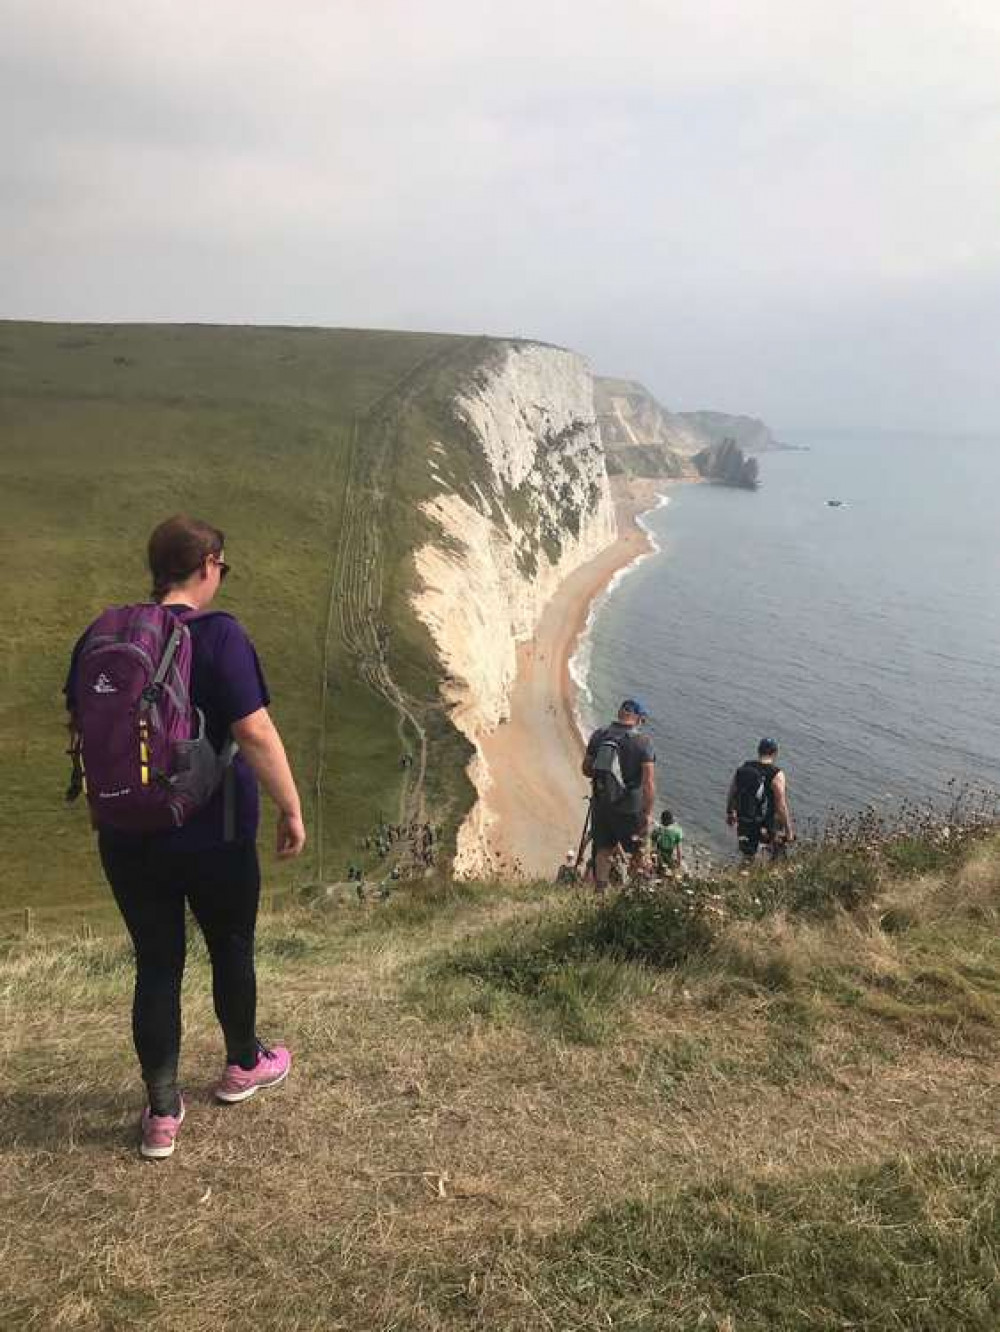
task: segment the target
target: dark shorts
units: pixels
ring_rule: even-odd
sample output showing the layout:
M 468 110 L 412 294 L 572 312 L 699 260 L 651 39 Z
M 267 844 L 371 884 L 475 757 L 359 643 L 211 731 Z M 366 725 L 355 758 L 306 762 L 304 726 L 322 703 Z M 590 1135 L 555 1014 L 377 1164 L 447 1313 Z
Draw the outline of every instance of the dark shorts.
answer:
M 782 837 L 776 837 L 772 825 L 738 822 L 737 827 L 738 844 L 740 853 L 749 859 L 754 857 L 762 845 L 776 858 L 785 853 L 785 843 Z
M 593 813 L 593 842 L 595 851 L 610 850 L 619 846 L 629 854 L 634 853 L 642 844 L 645 820 L 641 813 L 610 811 L 599 808 L 595 805 Z

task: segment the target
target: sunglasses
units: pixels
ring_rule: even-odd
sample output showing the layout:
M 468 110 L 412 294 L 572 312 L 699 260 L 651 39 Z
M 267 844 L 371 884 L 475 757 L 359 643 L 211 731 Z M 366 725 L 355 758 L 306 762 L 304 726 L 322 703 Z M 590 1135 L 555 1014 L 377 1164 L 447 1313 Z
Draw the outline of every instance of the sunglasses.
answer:
M 219 571 L 220 581 L 224 581 L 230 571 L 231 566 L 223 559 L 217 555 L 211 555 L 207 558 L 214 562 Z

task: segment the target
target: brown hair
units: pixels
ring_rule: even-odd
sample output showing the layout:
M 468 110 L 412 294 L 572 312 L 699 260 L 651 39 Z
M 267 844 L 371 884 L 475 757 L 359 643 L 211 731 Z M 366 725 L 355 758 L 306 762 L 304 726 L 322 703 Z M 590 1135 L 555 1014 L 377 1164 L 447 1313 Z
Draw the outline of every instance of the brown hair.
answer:
M 174 587 L 183 583 L 197 571 L 209 555 L 221 555 L 225 541 L 223 532 L 207 523 L 178 513 L 160 523 L 151 534 L 148 543 L 148 562 L 153 581 L 152 596 L 158 603 Z

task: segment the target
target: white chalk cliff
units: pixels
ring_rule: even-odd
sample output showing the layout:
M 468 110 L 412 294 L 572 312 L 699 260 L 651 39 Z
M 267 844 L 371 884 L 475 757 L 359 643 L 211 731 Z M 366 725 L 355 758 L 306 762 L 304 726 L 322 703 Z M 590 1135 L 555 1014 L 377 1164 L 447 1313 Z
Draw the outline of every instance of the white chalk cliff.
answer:
M 454 722 L 478 749 L 468 771 L 481 796 L 491 780 L 478 746 L 480 738 L 506 720 L 516 668 L 516 645 L 531 638 L 544 606 L 562 580 L 614 540 L 616 528 L 601 438 L 594 408 L 592 375 L 582 356 L 538 344 L 497 344 L 452 404 L 472 446 L 475 479 L 456 482 L 448 472 L 444 450 L 431 470 L 441 490 L 423 506 L 443 538 L 425 545 L 415 553 L 419 586 L 414 608 L 432 633 L 448 676 L 442 689 Z M 484 807 L 480 800 L 459 832 L 455 873 L 473 874 L 486 867 Z

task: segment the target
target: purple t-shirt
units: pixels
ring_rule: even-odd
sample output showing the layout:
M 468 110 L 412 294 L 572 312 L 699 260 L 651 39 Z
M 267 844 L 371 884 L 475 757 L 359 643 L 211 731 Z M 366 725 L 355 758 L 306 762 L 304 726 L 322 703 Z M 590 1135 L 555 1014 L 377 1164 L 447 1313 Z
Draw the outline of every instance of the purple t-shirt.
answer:
M 270 698 L 260 661 L 248 634 L 233 616 L 220 612 L 189 622 L 192 640 L 191 703 L 204 712 L 208 737 L 217 751 L 222 749 L 232 724 L 268 705 Z M 100 829 L 104 838 L 134 842 L 139 835 L 170 851 L 202 851 L 224 844 L 223 813 L 223 792 L 222 788 L 180 828 L 153 834 L 135 834 L 107 828 Z M 243 756 L 237 753 L 234 764 L 236 806 L 235 834 L 238 841 L 255 841 L 259 819 L 259 794 L 255 775 Z M 68 709 L 74 708 L 76 665 L 85 634 L 75 645 L 64 690 Z M 192 608 L 172 605 L 167 608 L 175 612 Z

